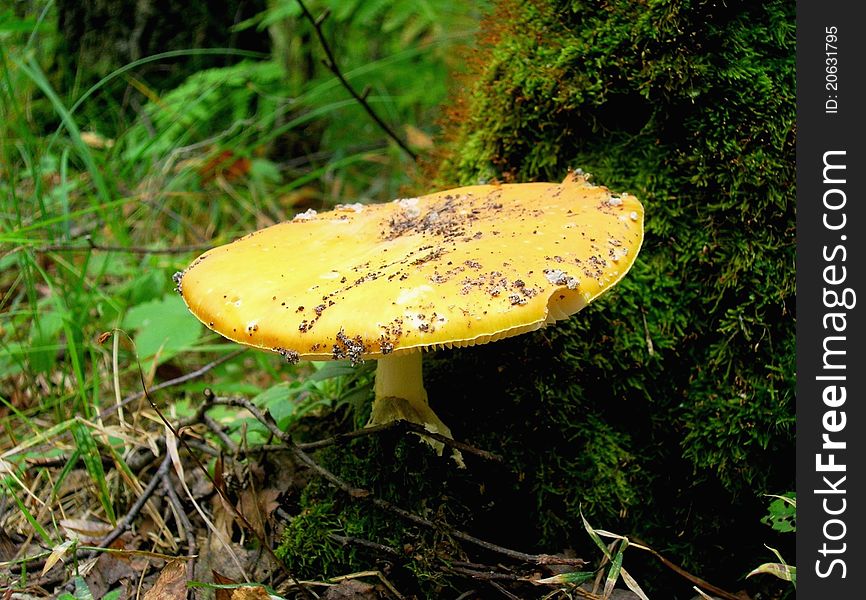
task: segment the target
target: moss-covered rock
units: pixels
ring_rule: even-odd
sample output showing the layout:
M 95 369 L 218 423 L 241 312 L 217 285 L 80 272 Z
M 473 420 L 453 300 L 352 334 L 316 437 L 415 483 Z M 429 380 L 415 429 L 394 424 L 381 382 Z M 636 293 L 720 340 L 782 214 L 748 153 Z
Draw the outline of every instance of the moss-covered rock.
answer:
M 464 96 L 446 137 L 450 144 L 436 174 L 441 187 L 489 181 L 561 181 L 569 167 L 591 172 L 595 182 L 640 197 L 646 208 L 646 241 L 635 266 L 617 288 L 573 318 L 541 332 L 428 359 L 426 374 L 431 402 L 456 436 L 506 456 L 507 468 L 473 464 L 467 474 L 438 469 L 383 492 L 396 502 L 417 502 L 416 492 L 435 482 L 459 499 L 461 524 L 480 536 L 529 551 L 555 552 L 569 547 L 590 550 L 579 516 L 581 509 L 595 525 L 638 537 L 709 579 L 733 588 L 746 571 L 764 557 L 762 543 L 785 544 L 759 523 L 765 495 L 793 489 L 794 357 L 794 97 L 794 2 L 542 2 L 503 2 L 484 27 L 486 37 L 462 88 Z M 400 457 L 373 452 L 356 456 L 347 477 L 373 468 L 399 469 Z M 646 586 L 670 592 L 663 579 Z M 377 537 L 376 526 L 363 527 L 363 535 Z

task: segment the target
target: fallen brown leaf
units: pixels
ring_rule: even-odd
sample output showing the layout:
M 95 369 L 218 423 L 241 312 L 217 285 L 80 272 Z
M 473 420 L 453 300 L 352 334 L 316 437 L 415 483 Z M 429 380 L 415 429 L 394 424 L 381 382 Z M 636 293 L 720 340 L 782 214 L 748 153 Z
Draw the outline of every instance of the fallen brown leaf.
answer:
M 98 557 L 95 564 L 85 578 L 88 587 L 93 594 L 94 598 L 101 598 L 110 590 L 125 582 L 137 582 L 139 574 L 148 568 L 148 559 L 141 557 L 127 556 L 117 553 L 105 553 Z
M 234 584 L 238 582 L 233 579 L 225 576 L 215 570 L 212 570 L 213 579 L 214 583 L 223 585 L 228 584 Z M 217 588 L 215 591 L 215 600 L 231 600 L 233 589 Z
M 421 149 L 428 149 L 433 147 L 434 143 L 432 137 L 420 129 L 411 125 L 406 124 L 404 127 L 408 144 L 413 147 Z
M 81 518 L 67 518 L 59 521 L 59 523 L 64 529 L 70 537 L 74 538 L 84 543 L 92 543 L 97 541 L 109 534 L 114 529 L 111 525 L 104 522 Z
M 270 600 L 270 596 L 264 587 L 260 586 L 241 586 L 243 587 L 236 588 L 232 590 L 231 600 Z
M 154 586 L 144 594 L 143 600 L 185 600 L 187 592 L 187 566 L 185 561 L 174 560 L 168 563 L 162 570 Z
M 378 600 L 379 596 L 374 585 L 354 579 L 349 579 L 341 582 L 337 585 L 329 587 L 321 596 L 321 600 Z
M 251 525 L 260 539 L 265 539 L 265 526 L 266 522 L 270 516 L 279 506 L 277 499 L 281 491 L 274 489 L 266 489 L 258 492 L 251 489 L 245 489 L 240 493 L 237 509 Z

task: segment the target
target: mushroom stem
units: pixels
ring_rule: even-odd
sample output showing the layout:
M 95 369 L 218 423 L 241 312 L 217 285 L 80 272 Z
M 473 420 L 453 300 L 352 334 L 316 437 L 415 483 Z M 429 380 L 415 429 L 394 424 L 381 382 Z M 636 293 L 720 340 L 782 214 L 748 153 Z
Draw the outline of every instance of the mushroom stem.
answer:
M 403 398 L 413 405 L 419 404 L 427 406 L 427 393 L 423 386 L 422 363 L 422 352 L 418 351 L 397 355 L 388 355 L 378 359 L 375 380 L 375 393 L 376 399 L 387 397 Z
M 429 407 L 427 394 L 423 384 L 422 367 L 422 352 L 418 351 L 394 356 L 386 356 L 378 359 L 374 387 L 375 393 L 370 420 L 368 426 L 378 425 L 398 420 L 405 420 L 419 424 L 429 431 L 453 438 L 450 430 Z M 422 435 L 422 439 L 429 444 L 441 455 L 445 446 L 442 443 Z M 462 458 L 459 452 L 455 450 L 454 459 L 462 466 Z

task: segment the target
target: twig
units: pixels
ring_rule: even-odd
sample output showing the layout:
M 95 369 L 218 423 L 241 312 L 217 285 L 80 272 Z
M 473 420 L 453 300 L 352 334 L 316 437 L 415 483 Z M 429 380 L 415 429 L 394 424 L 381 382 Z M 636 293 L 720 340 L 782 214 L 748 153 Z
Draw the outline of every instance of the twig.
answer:
M 364 539 L 355 537 L 337 535 L 339 534 L 329 533 L 329 538 L 343 545 L 354 545 L 364 547 L 386 555 L 398 557 L 403 555 L 398 550 L 391 547 Z
M 168 248 L 154 248 L 131 246 L 120 246 L 97 244 L 88 237 L 86 237 L 87 245 L 73 244 L 58 244 L 31 248 L 35 253 L 60 252 L 97 251 L 114 252 L 145 255 L 152 254 L 182 254 L 195 251 L 200 251 L 210 249 L 214 245 L 206 244 L 179 246 Z
M 261 412 L 253 403 L 244 398 L 227 399 L 245 408 L 277 438 L 287 444 L 298 460 L 342 491 L 355 498 L 366 498 L 375 505 L 398 516 L 422 526 L 443 531 L 456 538 L 495 553 L 523 562 L 540 565 L 555 564 L 564 564 L 576 566 L 583 566 L 586 562 L 581 559 L 566 558 L 543 554 L 539 555 L 521 552 L 491 543 L 449 526 L 436 523 L 397 506 L 386 500 L 373 496 L 369 490 L 353 486 L 317 463 L 293 441 L 292 437 L 279 429 L 270 417 Z
M 188 555 L 193 557 L 188 561 L 190 577 L 195 579 L 195 573 L 197 549 L 193 526 L 186 513 L 178 494 L 171 482 L 170 478 L 166 477 L 163 482 L 163 487 L 166 492 L 167 497 L 173 508 L 173 513 L 178 524 L 184 529 L 186 538 Z
M 451 565 L 447 569 L 456 573 L 470 577 L 474 579 L 485 581 L 491 581 L 495 580 L 515 582 L 527 582 L 526 578 L 511 574 L 498 572 L 492 569 L 486 570 L 479 570 L 455 565 Z
M 305 17 L 312 25 L 321 46 L 327 57 L 323 62 L 326 67 L 337 78 L 341 84 L 362 107 L 383 132 L 396 142 L 399 146 L 413 161 L 417 161 L 417 155 L 408 146 L 374 111 L 367 101 L 368 90 L 366 89 L 359 94 L 346 79 L 337 64 L 332 51 L 322 31 L 322 24 L 329 14 L 324 12 L 319 18 L 314 18 L 302 0 L 297 1 Z
M 488 582 L 492 587 L 511 600 L 520 600 L 520 597 L 513 594 L 507 590 L 497 582 L 493 580 L 489 580 Z
M 213 418 L 206 414 L 202 414 L 202 420 L 208 427 L 219 439 L 230 453 L 234 455 L 239 452 L 239 447 L 225 432 L 221 426 Z
M 96 556 L 98 549 L 105 549 L 109 548 L 111 544 L 121 536 L 137 517 L 147 502 L 167 475 L 171 463 L 170 458 L 167 454 L 159 467 L 137 500 L 123 518 L 115 527 L 111 532 L 96 542 L 94 546 L 80 552 L 77 552 L 79 560 L 87 560 Z
M 667 567 L 691 582 L 725 600 L 739 600 L 740 597 L 710 583 L 697 576 L 690 573 L 678 565 L 674 563 L 643 542 L 635 538 L 631 538 L 641 546 L 634 546 L 648 551 Z
M 452 439 L 440 434 L 429 431 L 420 424 L 402 420 L 368 427 L 354 431 L 337 434 L 331 437 L 312 442 L 300 443 L 292 443 L 300 450 L 307 452 L 334 445 L 342 444 L 354 439 L 379 434 L 383 432 L 402 428 L 407 431 L 424 435 L 440 442 L 447 446 L 492 462 L 504 463 L 504 459 L 495 453 L 475 447 L 469 444 Z M 247 407 L 244 399 L 229 397 L 212 397 L 208 399 L 209 403 Z M 247 449 L 245 453 L 291 450 L 284 445 L 275 445 L 271 444 Z M 281 440 L 290 437 L 285 432 L 281 432 Z M 206 404 L 199 408 L 205 410 L 210 407 Z
M 167 454 L 160 466 L 137 500 L 124 517 L 116 526 L 114 530 L 97 542 L 97 546 L 101 548 L 108 548 L 132 523 L 168 472 L 171 461 Z
M 481 449 L 434 432 L 430 432 L 420 424 L 404 420 L 400 420 L 339 434 L 329 438 L 312 442 L 296 444 L 299 448 L 305 451 L 315 450 L 324 447 L 344 443 L 352 439 L 370 435 L 378 434 L 384 431 L 402 428 L 411 432 L 420 434 L 440 442 L 447 446 L 492 462 L 504 463 L 503 458 L 497 454 Z
M 196 454 L 192 452 L 185 438 L 181 435 L 176 427 L 171 424 L 156 404 L 146 386 L 143 372 L 139 364 L 139 376 L 142 387 L 142 392 L 151 406 L 156 412 L 162 422 L 177 440 L 189 453 L 196 466 L 211 484 L 226 506 L 240 522 L 243 527 L 254 535 L 261 546 L 269 555 L 300 589 L 305 597 L 312 600 L 314 595 L 291 573 L 286 565 L 276 555 L 271 547 L 251 524 L 242 511 L 231 502 L 220 485 L 218 485 L 214 478 Z M 206 396 L 212 396 L 211 390 L 206 390 Z

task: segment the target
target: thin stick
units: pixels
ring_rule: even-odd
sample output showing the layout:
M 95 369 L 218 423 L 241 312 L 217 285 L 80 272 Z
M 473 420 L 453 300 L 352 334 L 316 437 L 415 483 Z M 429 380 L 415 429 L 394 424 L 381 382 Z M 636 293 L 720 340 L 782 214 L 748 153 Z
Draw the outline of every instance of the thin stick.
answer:
M 187 545 L 187 551 L 190 557 L 194 557 L 189 560 L 189 571 L 190 575 L 194 580 L 196 563 L 195 558 L 197 550 L 193 526 L 187 515 L 177 492 L 171 482 L 170 478 L 166 477 L 163 482 L 163 486 L 170 503 L 173 508 L 173 514 L 180 527 L 184 528 Z
M 342 444 L 357 438 L 379 434 L 383 432 L 401 428 L 413 433 L 417 433 L 441 442 L 447 446 L 492 462 L 504 463 L 504 459 L 496 454 L 447 437 L 443 435 L 431 432 L 418 423 L 401 420 L 372 426 L 349 432 L 341 433 L 325 439 L 303 443 L 293 443 L 301 450 L 307 452 L 334 445 Z M 220 397 L 212 397 L 208 400 L 213 404 L 233 405 L 247 407 L 240 398 Z M 242 451 L 245 453 L 264 452 L 282 450 L 291 450 L 284 445 L 265 445 Z M 281 432 L 281 441 L 289 434 Z M 210 408 L 206 404 L 204 408 Z
M 399 136 L 379 117 L 366 100 L 366 90 L 359 94 L 346 79 L 337 64 L 331 49 L 322 31 L 322 24 L 327 16 L 327 11 L 317 20 L 310 12 L 302 0 L 297 1 L 305 17 L 312 25 L 321 46 L 327 57 L 324 62 L 325 67 L 337 78 L 341 84 L 362 107 L 383 132 L 396 142 L 399 146 L 413 161 L 417 161 L 417 156 Z
M 640 540 L 634 539 L 640 544 L 639 548 L 648 551 L 666 566 L 689 581 L 710 592 L 726 600 L 738 600 L 740 597 L 708 582 L 697 576 L 692 574 L 659 553 Z
M 66 252 L 99 251 L 145 255 L 156 254 L 184 254 L 190 252 L 207 250 L 213 247 L 213 244 L 201 244 L 195 245 L 177 246 L 170 248 L 155 248 L 132 246 L 123 246 L 96 244 L 92 241 L 90 237 L 86 237 L 87 245 L 75 244 L 57 244 L 32 248 L 32 251 L 42 254 L 50 252 Z
M 184 437 L 180 435 L 177 428 L 168 421 L 151 396 L 144 380 L 144 375 L 139 364 L 139 375 L 144 396 L 166 427 L 180 444 L 186 449 L 198 469 L 212 485 L 214 490 L 224 502 L 225 505 L 241 523 L 243 527 L 254 535 L 264 549 L 275 562 L 299 587 L 305 597 L 312 600 L 313 596 L 307 588 L 301 584 L 295 576 L 289 571 L 287 566 L 278 558 L 273 550 L 252 526 L 242 511 L 232 504 L 221 487 L 216 482 L 213 477 L 196 454 L 192 452 Z M 206 397 L 213 394 L 210 390 L 206 390 Z M 195 501 L 190 493 L 190 498 L 195 505 Z M 186 487 L 185 482 L 181 480 L 182 485 Z
M 355 537 L 338 535 L 334 533 L 330 533 L 329 538 L 343 545 L 354 545 L 367 548 L 386 555 L 398 557 L 402 555 L 399 551 L 391 547 L 364 539 Z
M 489 585 L 511 600 L 520 600 L 520 597 L 513 594 L 507 590 L 497 582 L 491 579 L 488 582 Z
M 115 526 L 114 530 L 97 542 L 97 546 L 101 548 L 107 548 L 119 537 L 124 533 L 143 508 L 145 504 L 155 491 L 159 484 L 167 474 L 170 466 L 170 460 L 168 454 L 166 456 L 154 475 L 139 497 L 121 521 Z
M 352 439 L 381 433 L 388 430 L 402 428 L 411 432 L 420 434 L 440 442 L 449 447 L 471 454 L 492 462 L 504 463 L 504 459 L 496 454 L 447 437 L 441 434 L 429 431 L 420 424 L 403 420 L 363 428 L 359 430 L 338 434 L 330 438 L 307 443 L 298 443 L 297 446 L 304 451 L 309 451 L 332 445 L 344 443 Z
M 526 578 L 517 576 L 512 574 L 498 572 L 492 569 L 484 570 L 480 570 L 454 565 L 448 567 L 448 570 L 479 580 L 488 581 L 496 580 L 515 582 L 521 581 L 526 582 Z
M 238 454 L 239 448 L 237 444 L 228 436 L 220 425 L 213 418 L 206 414 L 202 414 L 202 420 L 207 426 L 219 439 L 230 453 L 234 455 Z

